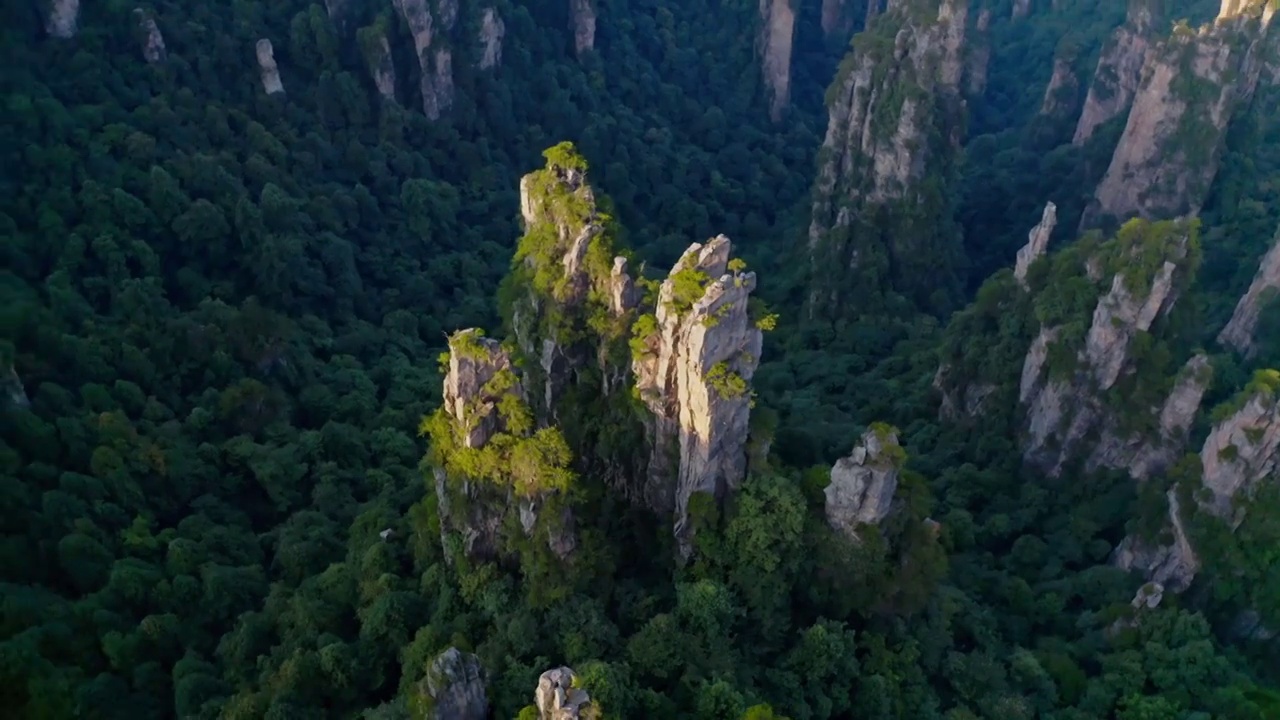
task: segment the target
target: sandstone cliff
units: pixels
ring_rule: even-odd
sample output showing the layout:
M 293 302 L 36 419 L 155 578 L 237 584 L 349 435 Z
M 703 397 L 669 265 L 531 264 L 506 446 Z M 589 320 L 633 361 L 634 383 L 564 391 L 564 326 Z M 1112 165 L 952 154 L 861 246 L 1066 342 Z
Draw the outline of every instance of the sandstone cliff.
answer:
M 75 36 L 78 28 L 78 19 L 80 4 L 79 0 L 50 0 L 47 7 L 45 19 L 45 29 L 50 36 L 61 39 L 68 39 Z
M 505 25 L 496 8 L 487 6 L 483 11 L 479 33 L 480 56 L 479 65 L 480 69 L 490 69 L 501 65 L 503 44 L 505 33 Z
M 384 21 L 379 21 L 368 27 L 360 29 L 357 34 L 357 40 L 360 46 L 364 60 L 378 92 L 383 99 L 392 102 L 396 102 L 396 71 Z
M 284 93 L 284 89 L 276 62 L 274 58 L 274 52 L 272 44 L 269 39 L 264 38 L 257 41 L 256 46 L 256 55 L 260 70 L 261 79 L 265 93 L 269 95 Z
M 1016 258 L 1015 273 L 1015 279 L 1023 288 L 1027 290 L 1026 275 L 1031 265 L 1045 255 L 1050 240 L 1057 223 L 1057 208 L 1054 203 L 1050 202 L 1045 206 L 1040 223 L 1031 230 L 1028 237 L 1028 243 L 1018 251 Z
M 898 445 L 896 431 L 886 426 L 876 426 L 864 433 L 850 456 L 838 460 L 831 470 L 829 483 L 824 492 L 826 500 L 825 512 L 829 525 L 856 541 L 860 525 L 877 525 L 887 517 L 891 509 L 905 452 Z
M 585 53 L 594 49 L 597 15 L 595 4 L 596 0 L 569 0 L 571 21 L 571 29 L 574 39 L 575 50 L 580 59 Z
M 424 684 L 425 696 L 430 698 L 430 720 L 486 720 L 489 716 L 489 704 L 486 696 L 485 671 L 476 655 L 463 652 L 451 647 L 433 660 L 428 670 Z
M 137 20 L 139 32 L 141 39 L 142 53 L 145 60 L 151 64 L 161 63 L 167 58 L 167 52 L 163 37 L 153 16 L 142 9 L 138 8 L 133 11 Z
M 1080 442 L 1089 434 L 1106 431 L 1124 432 L 1112 426 L 1123 424 L 1146 425 L 1134 418 L 1156 418 L 1162 408 L 1136 408 L 1107 401 L 1116 394 L 1110 392 L 1122 375 L 1133 376 L 1139 370 L 1132 365 L 1133 344 L 1170 310 L 1197 263 L 1197 224 L 1187 221 L 1150 224 L 1138 221 L 1126 224 L 1117 237 L 1088 259 L 1087 266 L 1102 292 L 1083 337 L 1066 325 L 1043 325 L 1024 362 L 1019 395 L 1027 415 L 1024 459 L 1052 475 L 1058 474 L 1067 460 L 1081 456 Z M 1129 462 L 1128 452 L 1094 457 L 1094 463 L 1122 467 Z M 1128 423 L 1119 423 L 1117 412 L 1122 412 Z
M 1074 145 L 1081 146 L 1090 138 L 1099 126 L 1128 111 L 1139 84 L 1147 52 L 1151 45 L 1159 17 L 1156 11 L 1159 3 L 1149 0 L 1130 0 L 1126 22 L 1115 30 L 1101 52 L 1072 141 Z
M 770 115 L 773 120 L 779 120 L 790 101 L 792 46 L 795 33 L 795 11 L 792 6 L 793 0 L 759 0 L 759 13 L 761 24 L 760 47 L 762 71 L 765 85 L 769 94 Z
M 535 705 L 538 711 L 539 720 L 576 720 L 583 717 L 590 717 L 594 708 L 590 697 L 586 690 L 575 686 L 577 677 L 573 670 L 567 667 L 559 667 L 545 672 L 540 676 L 535 693 Z
M 653 415 L 647 420 L 650 450 L 646 502 L 659 511 L 675 513 L 675 534 L 684 557 L 690 552 L 691 528 L 687 525 L 690 496 L 701 492 L 720 500 L 739 486 L 746 474 L 746 448 L 752 395 L 749 384 L 759 362 L 763 335 L 749 316 L 748 301 L 757 281 L 753 273 L 740 271 L 730 259 L 731 242 L 720 235 L 705 244 L 695 243 L 683 254 L 661 286 L 655 314 L 638 320 L 633 364 L 638 394 Z
M 1247 0 L 1225 4 L 1218 20 L 1195 31 L 1183 25 L 1175 28 L 1171 38 L 1156 45 L 1147 53 L 1141 79 L 1125 130 L 1082 224 L 1087 227 L 1111 219 L 1122 220 L 1134 216 L 1160 218 L 1198 214 L 1217 171 L 1228 122 L 1251 100 L 1262 66 L 1257 57 L 1268 29 L 1262 20 L 1264 0 Z
M 814 315 L 839 308 L 851 282 L 859 281 L 859 293 L 866 295 L 867 285 L 885 283 L 923 298 L 938 290 L 940 279 L 944 280 L 956 238 L 946 230 L 951 220 L 943 192 L 960 139 L 965 109 L 959 90 L 965 65 L 964 42 L 968 3 L 961 0 L 907 0 L 897 2 L 854 39 L 853 46 L 829 92 L 829 124 L 819 160 L 808 238 L 815 272 L 810 311 Z M 928 275 L 928 291 L 920 283 Z
M 1280 294 L 1280 230 L 1278 228 L 1271 248 L 1262 259 L 1259 269 L 1246 293 L 1239 302 L 1230 321 L 1218 337 L 1220 343 L 1234 348 L 1247 355 L 1251 354 L 1254 348 L 1254 335 L 1263 309 Z
M 434 13 L 429 0 L 392 0 L 405 21 L 412 35 L 421 73 L 420 86 L 424 112 L 429 119 L 437 120 L 451 108 L 454 97 L 453 62 L 452 50 L 445 35 L 453 29 L 458 15 L 458 0 L 434 0 Z

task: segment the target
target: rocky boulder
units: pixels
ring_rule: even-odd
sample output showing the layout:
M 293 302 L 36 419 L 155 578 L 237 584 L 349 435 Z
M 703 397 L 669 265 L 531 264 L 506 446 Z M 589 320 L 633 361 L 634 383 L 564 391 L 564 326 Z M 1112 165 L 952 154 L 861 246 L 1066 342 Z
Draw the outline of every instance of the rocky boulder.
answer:
M 878 525 L 890 512 L 898 482 L 900 467 L 906 455 L 898 444 L 896 432 L 886 427 L 874 427 L 864 433 L 850 455 L 837 461 L 831 470 L 829 483 L 825 490 L 827 520 L 830 526 L 856 541 L 859 527 L 863 525 Z
M 588 717 L 587 713 L 592 707 L 591 699 L 587 691 L 576 686 L 577 676 L 569 667 L 560 667 L 545 672 L 540 676 L 535 694 L 535 703 L 539 713 L 539 720 L 577 720 L 581 718 Z

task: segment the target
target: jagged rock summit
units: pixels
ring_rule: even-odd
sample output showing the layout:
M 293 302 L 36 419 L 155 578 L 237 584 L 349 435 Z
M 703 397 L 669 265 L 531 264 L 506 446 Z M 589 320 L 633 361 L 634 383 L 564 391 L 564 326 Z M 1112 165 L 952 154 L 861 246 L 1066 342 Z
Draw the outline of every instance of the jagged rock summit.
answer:
M 577 677 L 573 670 L 567 667 L 559 667 L 545 672 L 540 676 L 535 693 L 535 702 L 539 715 L 539 720 L 576 720 L 587 716 L 586 713 L 593 708 L 591 699 L 587 691 L 577 686 Z
M 759 0 L 759 12 L 762 30 L 760 41 L 763 79 L 770 95 L 770 114 L 773 120 L 780 120 L 790 100 L 791 67 L 795 29 L 796 10 L 792 7 L 793 0 Z
M 830 481 L 824 492 L 826 500 L 825 510 L 828 523 L 851 539 L 857 539 L 858 528 L 863 525 L 877 525 L 887 517 L 891 509 L 901 466 L 906 454 L 898 444 L 896 431 L 886 426 L 874 426 L 864 433 L 850 455 L 837 461 L 830 471 Z
M 1050 240 L 1057 223 L 1057 208 L 1054 203 L 1050 202 L 1045 206 L 1040 223 L 1031 230 L 1028 237 L 1028 243 L 1018 251 L 1016 258 L 1015 277 L 1019 284 L 1026 290 L 1026 275 L 1031 265 L 1045 255 Z

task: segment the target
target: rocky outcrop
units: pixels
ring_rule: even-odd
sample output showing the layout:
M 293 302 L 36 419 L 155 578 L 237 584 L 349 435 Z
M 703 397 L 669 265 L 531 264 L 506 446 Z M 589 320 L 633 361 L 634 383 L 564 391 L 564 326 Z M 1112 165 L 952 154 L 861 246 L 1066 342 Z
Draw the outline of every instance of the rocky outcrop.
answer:
M 855 541 L 858 529 L 861 525 L 877 525 L 889 515 L 897 486 L 901 463 L 905 458 L 905 454 L 898 444 L 896 432 L 887 427 L 874 427 L 865 433 L 850 455 L 837 461 L 831 470 L 829 483 L 824 492 L 826 500 L 825 511 L 828 524 Z
M 431 699 L 429 717 L 435 720 L 486 720 L 489 716 L 489 705 L 486 695 L 485 672 L 477 656 L 451 647 L 433 660 L 428 670 L 425 682 L 426 695 Z
M 1164 590 L 1179 593 L 1189 587 L 1200 567 L 1200 562 L 1189 540 L 1183 521 L 1177 490 L 1173 488 L 1167 494 L 1169 524 L 1165 532 L 1165 542 L 1148 542 L 1134 535 L 1127 536 L 1117 548 L 1112 560 L 1114 565 L 1122 569 L 1142 572 L 1150 582 L 1159 583 Z
M 986 90 L 992 48 L 990 34 L 991 12 L 989 8 L 984 7 L 979 11 L 973 30 L 973 36 L 969 44 L 968 66 L 966 72 L 966 90 L 970 96 L 981 96 Z
M 154 17 L 141 8 L 135 8 L 134 14 L 137 21 L 141 39 L 142 53 L 145 60 L 150 64 L 162 63 L 167 57 L 165 42 Z
M 30 402 L 21 379 L 11 363 L 6 373 L 0 376 L 0 385 L 3 385 L 3 389 L 2 394 L 7 398 L 9 403 L 18 407 L 29 407 Z
M 940 366 L 933 379 L 932 387 L 940 396 L 939 418 L 946 420 L 956 422 L 979 417 L 982 413 L 988 399 L 997 389 L 995 384 L 983 382 L 956 383 L 952 376 L 952 368 L 945 364 Z
M 1088 228 L 1110 219 L 1122 220 L 1132 217 L 1158 218 L 1197 214 L 1206 197 L 1220 161 L 1226 128 L 1239 109 L 1250 102 L 1263 64 L 1258 57 L 1266 31 L 1261 17 L 1266 0 L 1251 0 L 1225 8 L 1218 20 L 1195 31 L 1183 25 L 1175 28 L 1171 38 L 1153 47 L 1146 56 L 1142 77 L 1123 135 L 1081 225 Z
M 1260 371 L 1259 377 L 1237 402 L 1244 401 L 1240 408 L 1216 425 L 1210 433 L 1202 450 L 1203 485 L 1211 493 L 1203 503 L 1204 509 L 1235 527 L 1243 521 L 1244 511 L 1235 503 L 1252 497 L 1258 483 L 1269 480 L 1274 483 L 1280 478 L 1280 371 Z
M 421 73 L 420 86 L 424 113 L 430 120 L 437 120 L 451 108 L 454 97 L 453 63 L 452 51 L 443 35 L 452 30 L 458 14 L 457 0 L 437 0 L 435 15 L 428 5 L 428 0 L 393 0 L 409 28 L 412 35 Z
M 791 7 L 792 0 L 759 0 L 759 13 L 762 26 L 760 41 L 762 71 L 765 85 L 769 94 L 770 117 L 775 121 L 779 120 L 790 101 L 792 46 L 795 33 L 795 10 Z
M 915 291 L 925 272 L 918 264 L 925 258 L 932 258 L 931 292 L 937 289 L 937 258 L 955 252 L 938 227 L 949 222 L 938 194 L 958 149 L 965 111 L 959 88 L 966 63 L 964 43 L 968 3 L 961 0 L 934 0 L 922 3 L 894 3 L 857 38 L 831 89 L 828 127 L 820 157 L 808 236 L 815 273 L 810 311 L 813 316 L 843 305 L 842 284 L 861 273 L 888 275 L 891 284 Z M 928 174 L 943 182 L 923 183 Z M 884 256 L 887 248 L 888 263 L 871 259 Z
M 480 69 L 484 70 L 496 67 L 501 64 L 503 44 L 505 33 L 505 24 L 495 7 L 484 8 L 479 33 L 480 56 L 479 65 Z
M 281 94 L 284 90 L 278 67 L 274 58 L 274 52 L 272 44 L 269 39 L 264 38 L 257 41 L 256 46 L 256 55 L 260 70 L 260 75 L 264 90 L 268 95 Z
M 396 102 L 396 71 L 387 35 L 381 26 L 375 25 L 361 31 L 359 39 L 366 64 L 379 94 L 385 101 Z
M 1058 475 L 1067 459 L 1080 456 L 1079 442 L 1092 432 L 1119 433 L 1108 428 L 1119 424 L 1105 399 L 1122 374 L 1135 372 L 1130 362 L 1134 342 L 1171 309 L 1181 289 L 1189 282 L 1189 255 L 1197 225 L 1189 221 L 1148 224 L 1138 221 L 1127 224 L 1113 241 L 1098 252 L 1110 261 L 1092 257 L 1087 262 L 1099 273 L 1110 272 L 1108 287 L 1097 302 L 1087 331 L 1068 368 L 1059 367 L 1056 373 L 1045 372 L 1054 349 L 1061 341 L 1062 327 L 1042 327 L 1025 359 L 1019 393 L 1027 414 L 1027 432 L 1024 444 L 1024 459 L 1052 475 Z M 1114 467 L 1128 465 L 1132 452 L 1093 453 L 1093 464 Z M 1164 412 L 1159 408 L 1151 408 L 1151 415 Z M 1098 283 L 1109 279 L 1099 275 Z M 1113 440 L 1128 447 L 1127 441 Z
M 1280 229 L 1278 229 L 1271 248 L 1262 259 L 1259 269 L 1247 292 L 1238 303 L 1230 321 L 1218 337 L 1218 341 L 1224 345 L 1229 346 L 1248 356 L 1253 353 L 1255 331 L 1264 307 L 1280 295 Z
M 571 28 L 574 38 L 574 45 L 577 56 L 580 58 L 587 52 L 594 50 L 597 16 L 595 4 L 596 0 L 569 0 L 571 20 Z
M 1157 20 L 1156 3 L 1151 0 L 1130 0 L 1126 22 L 1115 30 L 1101 52 L 1072 141 L 1074 145 L 1081 146 L 1090 138 L 1099 126 L 1128 111 L 1139 85 L 1147 52 L 1152 42 Z
M 1014 19 L 1023 18 L 1029 15 L 1031 10 L 1032 0 L 1013 0 L 1012 16 Z
M 535 693 L 535 701 L 539 720 L 574 720 L 588 716 L 593 708 L 591 698 L 586 690 L 575 686 L 577 677 L 573 670 L 567 667 L 560 667 L 545 672 L 540 676 Z
M 1030 231 L 1027 244 L 1019 250 L 1016 257 L 1015 278 L 1023 288 L 1027 290 L 1026 276 L 1031 265 L 1045 255 L 1051 237 L 1057 223 L 1057 209 L 1055 203 L 1049 202 L 1045 206 L 1040 223 Z
M 851 11 L 854 4 L 851 0 L 823 0 L 821 8 L 821 25 L 824 35 L 828 38 L 847 39 L 853 28 L 853 15 Z M 875 0 L 868 0 L 869 5 L 875 5 Z
M 61 39 L 69 39 L 76 35 L 78 28 L 78 19 L 80 4 L 79 0 L 49 0 L 45 20 L 45 29 L 50 36 Z
M 734 269 L 730 264 L 731 242 L 722 235 L 703 244 L 693 243 L 677 262 L 659 290 L 658 305 L 648 328 L 639 331 L 633 361 L 637 392 L 651 413 L 648 423 L 650 450 L 646 499 L 651 508 L 675 513 L 675 534 L 684 558 L 690 553 L 691 529 L 688 525 L 688 505 L 694 493 L 704 493 L 720 500 L 739 486 L 746 474 L 746 446 L 752 395 L 749 384 L 760 359 L 763 335 L 748 315 L 748 301 L 756 283 L 755 274 Z
M 1073 68 L 1075 58 L 1070 55 L 1061 53 L 1055 56 L 1052 75 L 1043 97 L 1039 113 L 1043 117 L 1061 117 L 1070 114 L 1074 109 L 1078 100 L 1079 82 Z

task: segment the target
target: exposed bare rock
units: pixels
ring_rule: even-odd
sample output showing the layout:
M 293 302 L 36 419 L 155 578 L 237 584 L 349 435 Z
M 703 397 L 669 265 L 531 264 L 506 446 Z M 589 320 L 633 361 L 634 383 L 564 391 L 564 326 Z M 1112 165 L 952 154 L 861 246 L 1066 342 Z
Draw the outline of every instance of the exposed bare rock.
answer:
M 144 59 L 151 64 L 161 63 L 166 59 L 167 55 L 164 39 L 153 16 L 148 13 L 141 8 L 136 8 L 134 12 L 142 40 L 142 51 Z
M 265 91 L 268 95 L 284 93 L 284 89 L 276 62 L 274 58 L 274 52 L 272 44 L 269 39 L 264 38 L 257 41 L 256 46 L 256 56 L 260 68 L 261 80 Z
M 429 716 L 432 720 L 486 720 L 489 716 L 489 704 L 486 696 L 485 671 L 476 655 L 462 652 L 452 647 L 435 658 L 428 669 L 425 685 L 426 694 L 432 701 Z
M 969 44 L 970 48 L 968 58 L 966 89 L 971 96 L 981 96 L 985 91 L 987 84 L 991 53 L 990 25 L 991 17 L 991 12 L 989 8 L 983 7 L 978 14 L 974 28 L 973 37 Z
M 379 23 L 359 30 L 358 38 L 365 61 L 379 95 L 387 101 L 396 102 L 396 71 L 389 42 L 384 28 Z
M 1144 480 L 1170 467 L 1185 449 L 1189 430 L 1199 410 L 1213 377 L 1212 367 L 1206 354 L 1197 354 L 1186 363 L 1159 412 L 1158 432 L 1142 432 L 1126 436 L 1116 425 L 1114 417 L 1110 417 L 1086 463 L 1086 469 L 1092 471 L 1101 468 L 1127 468 L 1130 476 L 1137 480 Z
M 770 117 L 775 121 L 780 119 L 790 100 L 792 45 L 794 37 L 795 11 L 791 6 L 792 0 L 759 0 L 759 12 L 762 28 L 760 44 L 762 55 L 762 71 L 765 85 L 769 92 Z
M 393 0 L 409 28 L 412 36 L 421 71 L 420 87 L 424 113 L 430 120 L 437 120 L 452 107 L 454 95 L 454 88 L 452 64 L 452 52 L 446 41 L 437 35 L 451 28 L 457 17 L 457 0 L 440 0 L 438 6 L 439 26 L 429 7 L 426 0 Z
M 634 308 L 639 299 L 635 284 L 627 270 L 627 260 L 623 257 L 616 257 L 610 276 L 609 301 L 611 311 L 616 315 L 621 315 Z
M 535 693 L 535 703 L 539 713 L 539 720 L 576 720 L 592 709 L 592 703 L 589 695 L 585 689 L 575 687 L 576 674 L 569 667 L 560 667 L 545 672 L 540 676 Z
M 1064 116 L 1073 110 L 1078 99 L 1079 81 L 1073 69 L 1074 58 L 1069 55 L 1058 54 L 1054 60 L 1052 76 L 1044 94 L 1039 114 L 1043 116 L 1052 117 Z
M 1261 24 L 1262 4 L 1253 4 L 1236 15 L 1225 11 L 1221 19 L 1196 31 L 1184 26 L 1175 27 L 1172 37 L 1152 48 L 1146 56 L 1140 84 L 1127 123 L 1108 169 L 1081 224 L 1085 228 L 1109 218 L 1122 220 L 1134 216 L 1158 218 L 1197 214 L 1209 191 L 1221 158 L 1226 128 L 1238 110 L 1250 102 L 1263 65 L 1257 57 L 1265 31 Z
M 858 269 L 871 248 L 862 245 L 886 236 L 895 279 L 910 284 L 911 269 L 920 257 L 950 251 L 937 247 L 932 218 L 915 218 L 911 228 L 885 229 L 856 233 L 850 227 L 881 214 L 881 207 L 903 205 L 918 213 L 919 206 L 934 206 L 925 194 L 937 190 L 922 181 L 930 170 L 944 168 L 958 149 L 965 110 L 959 87 L 966 63 L 964 44 L 968 3 L 961 0 L 936 0 L 937 14 L 922 14 L 922 7 L 933 8 L 934 4 L 893 3 L 859 38 L 833 84 L 828 125 L 815 184 L 809 240 L 815 274 L 835 277 L 829 282 L 815 281 L 810 314 L 840 305 L 843 299 L 834 282 Z M 916 225 L 930 228 L 926 234 Z
M 1027 289 L 1026 278 L 1027 272 L 1033 263 L 1045 255 L 1051 237 L 1057 222 L 1056 204 L 1049 202 L 1045 206 L 1040 223 L 1031 230 L 1029 234 L 1028 243 L 1018 251 L 1016 259 L 1015 278 L 1023 288 Z
M 1132 344 L 1172 307 L 1181 288 L 1189 281 L 1187 259 L 1196 225 L 1188 220 L 1146 226 L 1137 221 L 1124 227 L 1108 253 L 1121 253 L 1109 265 L 1112 275 L 1108 290 L 1098 301 L 1082 347 L 1076 354 L 1072 371 L 1044 380 L 1044 369 L 1058 339 L 1059 328 L 1043 328 L 1025 358 L 1019 396 L 1026 409 L 1028 430 L 1024 444 L 1024 459 L 1055 476 L 1067 460 L 1081 455 L 1079 444 L 1089 433 L 1101 433 L 1102 443 L 1086 456 L 1089 466 L 1127 467 L 1138 454 L 1157 464 L 1165 456 L 1162 442 L 1149 458 L 1143 440 L 1134 440 L 1114 427 L 1118 422 L 1103 400 L 1124 372 L 1131 372 Z M 1171 418 L 1180 417 L 1181 403 L 1204 393 L 1192 385 L 1182 388 L 1169 413 Z M 1097 272 L 1102 273 L 1103 263 L 1097 262 Z M 1155 268 L 1144 274 L 1138 268 Z M 1152 415 L 1164 409 L 1150 408 Z
M 512 366 L 510 357 L 497 341 L 482 336 L 477 329 L 459 331 L 450 339 L 449 368 L 443 385 L 443 399 L 446 410 L 463 429 L 462 442 L 466 448 L 481 448 L 496 433 L 501 431 L 500 421 L 495 411 L 498 400 L 515 388 L 506 388 L 496 395 L 488 393 L 485 389 L 498 373 L 511 370 Z
M 951 380 L 951 367 L 942 364 L 936 373 L 932 385 L 941 398 L 939 413 L 940 418 L 955 422 L 979 417 L 983 412 L 987 399 L 998 389 L 994 384 L 979 382 L 964 383 L 962 387 L 954 387 L 955 383 Z
M 705 244 L 695 243 L 684 253 L 660 288 L 653 332 L 641 339 L 644 348 L 632 360 L 638 393 L 651 412 L 648 427 L 651 451 L 646 492 L 647 504 L 661 512 L 675 510 L 675 534 L 685 558 L 691 549 L 687 515 L 689 500 L 694 493 L 705 493 L 719 500 L 738 487 L 745 476 L 749 413 L 752 402 L 749 383 L 759 362 L 763 335 L 750 319 L 747 305 L 756 282 L 754 273 L 729 270 L 731 242 L 720 235 Z
M 479 64 L 480 69 L 490 69 L 501 65 L 503 42 L 505 35 L 505 24 L 495 7 L 486 7 L 483 12 L 479 34 L 479 41 L 481 49 L 481 58 Z
M 1013 4 L 1012 15 L 1013 18 L 1023 18 L 1029 15 L 1031 10 L 1032 0 L 1014 0 Z
M 1072 141 L 1074 145 L 1081 146 L 1090 138 L 1099 126 L 1128 111 L 1140 82 L 1145 59 L 1156 29 L 1156 17 L 1151 0 L 1130 0 L 1126 22 L 1114 31 L 1101 53 Z
M 80 5 L 79 0 L 49 0 L 47 12 L 45 19 L 45 29 L 50 36 L 61 39 L 69 39 L 76 35 L 78 28 L 78 17 Z
M 856 539 L 859 525 L 878 525 L 890 512 L 898 481 L 900 466 L 905 454 L 899 446 L 896 434 L 889 428 L 874 427 L 863 435 L 850 456 L 838 460 L 831 470 L 829 483 L 824 492 L 826 498 L 825 513 L 830 525 L 852 539 Z
M 594 44 L 596 31 L 597 13 L 594 0 L 569 0 L 571 16 L 571 29 L 573 33 L 576 53 L 580 59 L 585 53 L 594 49 Z
M 1271 248 L 1262 259 L 1259 269 L 1247 292 L 1238 303 L 1230 321 L 1218 337 L 1220 343 L 1232 347 L 1249 356 L 1254 348 L 1254 336 L 1262 310 L 1280 293 L 1280 229 L 1278 229 Z
M 1245 391 L 1247 399 L 1236 412 L 1216 425 L 1206 440 L 1201 453 L 1204 486 L 1212 495 L 1204 504 L 1205 509 L 1236 527 L 1243 521 L 1244 511 L 1236 507 L 1236 501 L 1251 498 L 1257 484 L 1268 480 L 1274 483 L 1280 478 L 1280 372 L 1263 370 L 1260 374 L 1269 378 L 1254 382 L 1255 388 Z
M 11 404 L 20 407 L 28 407 L 30 402 L 21 379 L 11 363 L 3 378 L 4 394 L 8 399 Z
M 1166 493 L 1169 506 L 1169 522 L 1167 530 L 1167 544 L 1146 542 L 1133 535 L 1126 537 L 1118 547 L 1113 558 L 1113 564 L 1122 569 L 1143 572 L 1150 582 L 1158 583 L 1164 590 L 1179 593 L 1189 587 L 1199 569 L 1199 560 L 1188 538 L 1182 519 L 1182 513 L 1175 488 Z
M 849 0 L 823 0 L 821 8 L 821 25 L 824 35 L 829 38 L 847 38 L 853 27 L 853 18 L 850 12 L 853 3 Z

